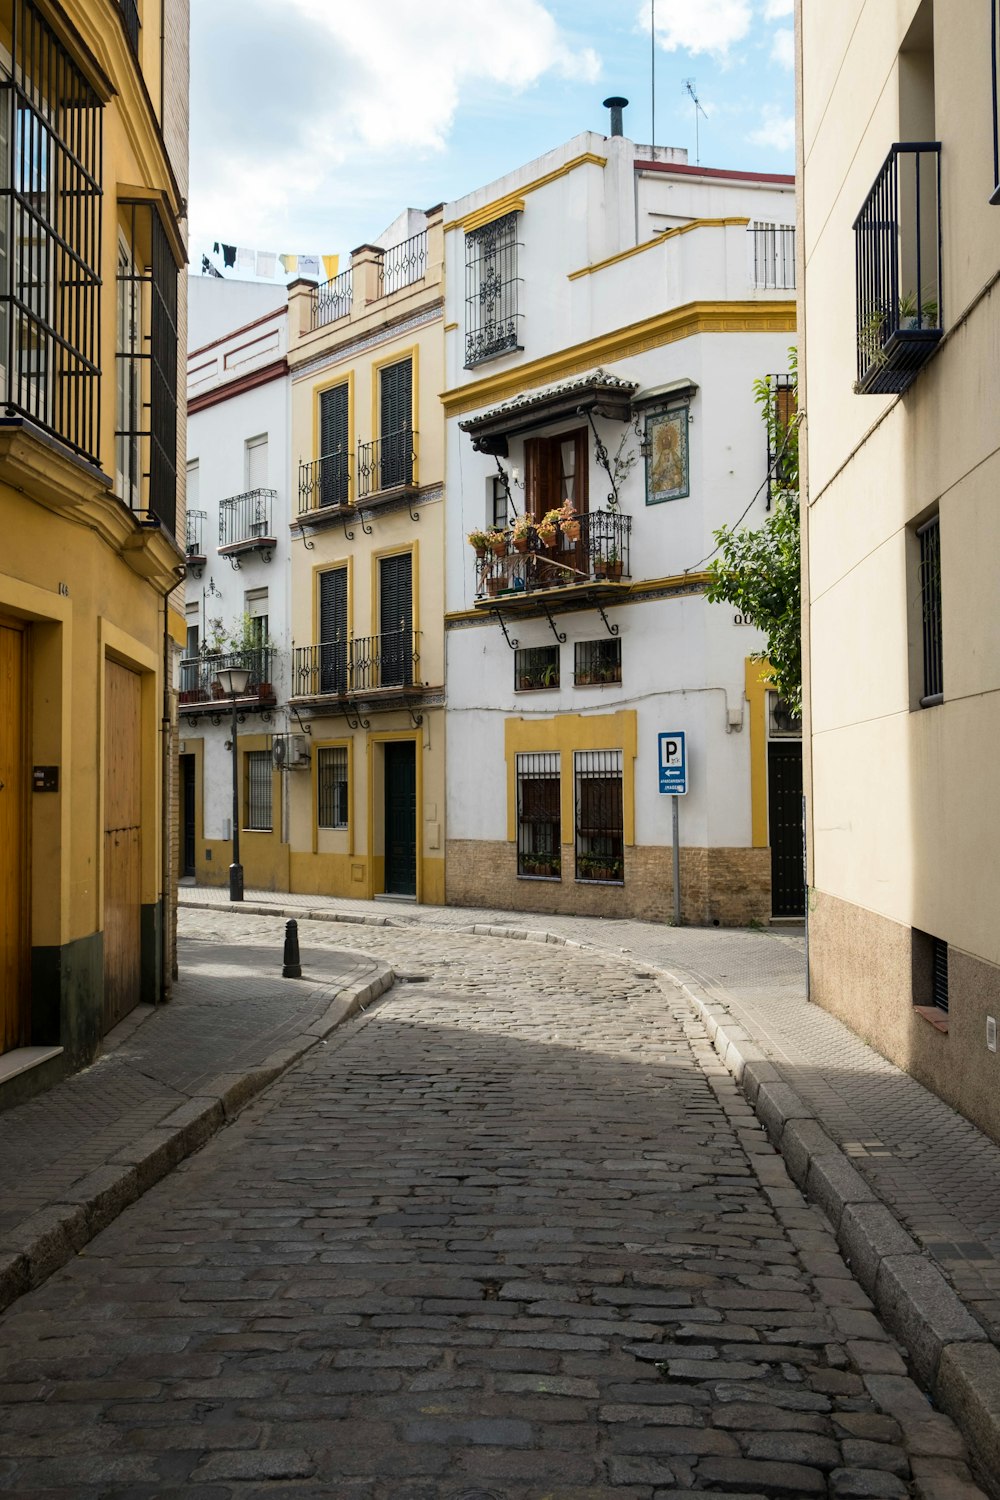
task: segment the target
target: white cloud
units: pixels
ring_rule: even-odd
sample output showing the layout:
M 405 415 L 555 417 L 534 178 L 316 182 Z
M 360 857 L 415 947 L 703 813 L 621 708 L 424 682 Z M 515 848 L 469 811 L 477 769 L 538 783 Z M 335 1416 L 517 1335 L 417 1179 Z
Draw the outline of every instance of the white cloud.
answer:
M 667 51 L 683 50 L 692 53 L 712 53 L 724 58 L 731 46 L 745 39 L 751 28 L 752 12 L 750 0 L 658 0 L 655 14 L 657 41 Z M 644 24 L 648 33 L 649 11 L 647 6 Z
M 521 92 L 549 76 L 595 81 L 601 68 L 593 49 L 570 47 L 543 0 L 505 0 L 502 6 L 469 5 L 468 0 L 383 0 L 366 8 L 362 25 L 356 9 L 336 0 L 286 0 L 279 9 L 269 0 L 192 0 L 192 233 L 217 233 L 222 225 L 248 242 L 271 242 L 290 204 L 324 198 L 328 222 L 337 219 L 334 171 L 347 162 L 378 175 L 381 165 L 443 149 L 459 105 L 480 90 Z
M 791 28 L 779 28 L 774 34 L 772 42 L 771 58 L 782 67 L 790 71 L 794 69 L 794 34 Z
M 762 112 L 762 122 L 760 126 L 749 133 L 749 140 L 756 145 L 773 148 L 780 151 L 787 151 L 795 147 L 795 124 L 793 115 L 787 115 L 774 106 L 765 106 Z
M 764 7 L 764 19 L 768 21 L 782 19 L 793 14 L 794 8 L 794 0 L 765 0 Z

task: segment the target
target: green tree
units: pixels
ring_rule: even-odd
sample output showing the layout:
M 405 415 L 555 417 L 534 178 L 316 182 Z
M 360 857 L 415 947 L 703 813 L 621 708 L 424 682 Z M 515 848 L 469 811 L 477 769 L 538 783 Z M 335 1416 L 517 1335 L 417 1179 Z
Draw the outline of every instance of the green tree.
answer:
M 768 431 L 770 451 L 776 455 L 769 476 L 772 482 L 772 510 L 759 529 L 722 526 L 714 535 L 720 555 L 709 564 L 710 584 L 706 594 L 710 601 L 730 604 L 766 635 L 767 647 L 753 656 L 770 664 L 770 683 L 795 713 L 800 713 L 802 696 L 799 487 L 797 389 L 797 350 L 789 349 L 789 371 L 793 378 L 789 396 L 765 377 L 754 383 L 754 393 Z

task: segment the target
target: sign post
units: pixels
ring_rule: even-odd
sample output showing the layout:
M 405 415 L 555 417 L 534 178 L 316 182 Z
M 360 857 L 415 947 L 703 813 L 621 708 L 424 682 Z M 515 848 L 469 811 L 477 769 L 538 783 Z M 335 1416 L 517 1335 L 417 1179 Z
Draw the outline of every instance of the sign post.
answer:
M 675 926 L 681 926 L 681 904 L 679 838 L 679 797 L 687 794 L 686 732 L 661 732 L 658 737 L 659 792 L 672 797 L 673 885 L 673 922 Z

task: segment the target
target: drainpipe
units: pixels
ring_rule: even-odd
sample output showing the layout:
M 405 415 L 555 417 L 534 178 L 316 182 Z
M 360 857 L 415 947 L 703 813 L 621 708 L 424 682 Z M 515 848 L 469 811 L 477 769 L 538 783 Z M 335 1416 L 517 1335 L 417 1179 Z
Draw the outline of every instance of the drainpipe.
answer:
M 175 976 L 174 966 L 170 962 L 169 895 L 171 888 L 170 787 L 171 757 L 170 669 L 169 596 L 183 580 L 187 573 L 182 565 L 178 565 L 175 578 L 165 590 L 159 590 L 163 609 L 163 633 L 162 656 L 163 692 L 161 718 L 161 936 L 161 985 L 154 1004 L 170 1001 L 172 980 Z

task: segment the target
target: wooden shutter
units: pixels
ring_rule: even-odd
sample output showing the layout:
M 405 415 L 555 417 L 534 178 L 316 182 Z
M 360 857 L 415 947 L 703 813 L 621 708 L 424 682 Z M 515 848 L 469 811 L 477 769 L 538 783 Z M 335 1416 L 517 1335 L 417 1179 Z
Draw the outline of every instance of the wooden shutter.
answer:
M 380 563 L 380 658 L 381 662 L 380 685 L 386 686 L 412 683 L 413 650 L 412 624 L 412 554 L 405 553 L 382 559 Z
M 347 382 L 320 393 L 320 505 L 346 504 L 348 497 L 349 408 Z
M 384 439 L 391 434 L 410 430 L 412 423 L 412 363 L 410 358 L 380 369 L 380 436 Z
M 347 691 L 347 569 L 342 567 L 320 573 L 320 665 L 321 691 L 341 693 Z

